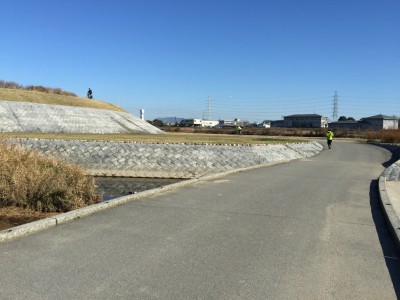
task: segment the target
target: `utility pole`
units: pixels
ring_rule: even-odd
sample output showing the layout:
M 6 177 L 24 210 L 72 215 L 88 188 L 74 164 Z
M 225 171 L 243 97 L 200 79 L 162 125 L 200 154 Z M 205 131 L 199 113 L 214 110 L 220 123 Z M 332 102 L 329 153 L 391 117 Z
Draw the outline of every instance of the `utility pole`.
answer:
M 332 115 L 333 121 L 337 121 L 338 115 L 338 94 L 336 90 L 335 93 L 333 100 L 333 111 Z
M 211 100 L 210 96 L 208 96 L 207 105 L 207 120 L 211 120 Z

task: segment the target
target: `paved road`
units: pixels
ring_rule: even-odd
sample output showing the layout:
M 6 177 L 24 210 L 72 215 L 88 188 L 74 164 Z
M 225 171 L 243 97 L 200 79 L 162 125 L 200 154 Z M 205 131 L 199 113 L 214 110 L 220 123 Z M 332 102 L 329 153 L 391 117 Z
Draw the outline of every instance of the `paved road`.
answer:
M 335 141 L 332 150 L 324 150 L 318 155 L 312 158 L 234 174 L 190 186 L 118 207 L 26 237 L 0 244 L 1 299 L 246 299 L 396 299 L 400 294 L 400 257 L 395 247 L 380 210 L 376 190 L 378 176 L 384 168 L 382 164 L 390 159 L 390 153 L 380 147 Z

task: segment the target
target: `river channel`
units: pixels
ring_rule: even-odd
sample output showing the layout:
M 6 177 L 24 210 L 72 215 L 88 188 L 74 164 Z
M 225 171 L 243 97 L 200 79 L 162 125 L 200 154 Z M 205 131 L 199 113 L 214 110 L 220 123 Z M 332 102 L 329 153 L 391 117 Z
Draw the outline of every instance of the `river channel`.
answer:
M 94 177 L 97 186 L 96 191 L 98 193 L 103 194 L 103 201 L 105 201 L 124 196 L 131 194 L 133 194 L 147 190 L 152 189 L 171 184 L 182 181 L 182 179 L 165 179 L 143 178 L 136 178 L 114 177 Z

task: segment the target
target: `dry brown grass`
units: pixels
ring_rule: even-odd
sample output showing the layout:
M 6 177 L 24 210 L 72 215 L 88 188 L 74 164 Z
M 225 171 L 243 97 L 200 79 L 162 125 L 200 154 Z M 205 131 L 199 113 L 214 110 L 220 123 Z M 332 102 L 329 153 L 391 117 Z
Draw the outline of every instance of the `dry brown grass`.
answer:
M 25 90 L 0 88 L 0 100 L 9 101 L 27 102 L 43 104 L 72 106 L 111 110 L 124 112 L 126 111 L 120 108 L 115 105 L 102 101 L 96 100 L 92 100 L 85 98 L 63 95 L 59 95 L 59 94 Z
M 170 133 L 157 135 L 153 134 L 75 134 L 53 133 L 4 133 L 0 133 L 0 139 L 19 138 L 49 139 L 60 140 L 75 140 L 98 141 L 127 142 L 160 143 L 173 143 L 196 144 L 230 144 L 251 145 L 260 144 L 283 143 L 305 142 L 309 138 L 267 136 L 249 135 L 225 134 L 186 133 Z
M 8 229 L 9 228 L 20 225 L 36 221 L 45 218 L 53 216 L 58 213 L 41 212 L 29 209 L 26 209 L 18 207 L 0 207 L 0 230 Z
M 400 143 L 400 130 L 394 129 L 389 129 L 391 130 L 386 130 L 372 131 L 368 132 L 367 137 L 368 141 L 374 142 L 389 143 Z
M 93 178 L 85 176 L 83 169 L 77 166 L 67 164 L 56 159 L 44 157 L 32 151 L 28 151 L 20 149 L 15 145 L 11 145 L 0 143 L 0 207 L 17 207 L 39 211 L 48 212 L 64 212 L 100 202 L 100 198 L 95 192 L 95 186 Z

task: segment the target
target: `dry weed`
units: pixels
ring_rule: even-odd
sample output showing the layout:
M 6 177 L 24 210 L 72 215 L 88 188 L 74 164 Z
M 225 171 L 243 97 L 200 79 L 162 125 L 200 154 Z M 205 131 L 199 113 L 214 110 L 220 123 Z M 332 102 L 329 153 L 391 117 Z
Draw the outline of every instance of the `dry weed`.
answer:
M 372 141 L 386 143 L 400 143 L 400 130 L 394 129 L 389 129 L 385 130 L 373 131 L 368 132 L 367 137 L 368 141 Z
M 46 212 L 64 212 L 99 202 L 100 198 L 95 192 L 95 186 L 93 178 L 84 175 L 83 169 L 77 166 L 67 164 L 58 160 L 44 157 L 32 151 L 22 150 L 17 146 L 0 143 L 0 207 L 13 206 L 31 209 Z

